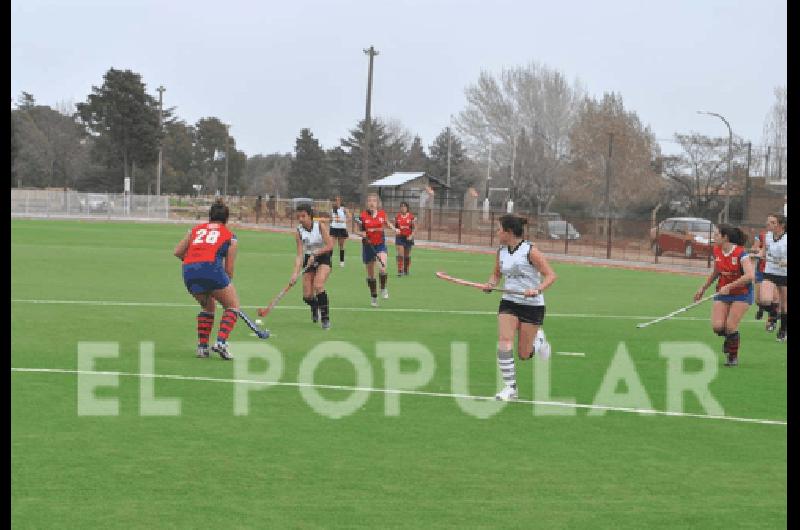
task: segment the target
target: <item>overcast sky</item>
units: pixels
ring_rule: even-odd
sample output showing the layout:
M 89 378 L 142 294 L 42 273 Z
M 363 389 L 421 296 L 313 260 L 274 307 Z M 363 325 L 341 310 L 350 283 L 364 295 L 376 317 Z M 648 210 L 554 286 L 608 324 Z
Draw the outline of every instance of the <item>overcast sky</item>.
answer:
M 515 0 L 268 1 L 142 0 L 11 0 L 11 97 L 30 91 L 41 105 L 82 101 L 110 66 L 140 72 L 151 94 L 163 83 L 165 106 L 177 106 L 177 115 L 191 123 L 204 116 L 216 116 L 231 124 L 231 133 L 246 154 L 291 152 L 300 129 L 308 126 L 326 148 L 333 147 L 364 114 L 368 57 L 362 51 L 373 44 L 380 53 L 375 59 L 373 115 L 398 120 L 427 145 L 465 105 L 464 90 L 480 73 L 538 61 L 581 80 L 593 96 L 615 90 L 660 139 L 670 139 L 674 133 L 694 131 L 715 136 L 728 135 L 720 119 L 696 114 L 697 109 L 724 114 L 737 134 L 760 144 L 765 116 L 774 100 L 773 88 L 787 83 L 787 0 L 675 0 L 671 1 Z M 674 152 L 674 144 L 661 142 L 665 152 Z

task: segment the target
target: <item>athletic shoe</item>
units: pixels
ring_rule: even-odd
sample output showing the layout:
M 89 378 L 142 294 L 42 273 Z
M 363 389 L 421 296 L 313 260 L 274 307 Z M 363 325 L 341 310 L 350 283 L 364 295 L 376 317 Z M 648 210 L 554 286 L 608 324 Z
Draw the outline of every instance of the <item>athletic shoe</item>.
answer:
M 533 343 L 534 349 L 534 354 L 539 355 L 541 359 L 549 359 L 551 352 L 551 346 L 547 340 L 542 328 L 539 329 Z
M 495 399 L 499 401 L 507 401 L 516 400 L 518 396 L 517 389 L 513 387 L 509 386 L 505 386 L 501 391 L 496 394 Z
M 382 296 L 384 299 L 388 299 L 389 297 L 388 289 L 382 289 Z
M 764 310 L 760 308 L 759 308 L 756 313 L 755 318 L 756 320 L 760 320 L 763 318 Z
M 771 319 L 771 317 L 767 319 L 766 327 L 767 328 L 765 328 L 767 332 L 771 332 L 775 330 L 776 328 L 776 322 Z
M 728 354 L 725 366 L 737 366 L 738 364 L 738 354 Z
M 345 262 L 344 261 L 340 261 L 340 266 L 342 269 L 345 265 Z
M 330 321 L 329 319 L 322 319 L 321 324 L 321 326 L 323 330 L 327 330 L 330 329 L 331 326 Z
M 228 351 L 228 347 L 227 343 L 222 342 L 218 342 L 211 348 L 214 352 L 218 353 L 223 360 L 232 360 L 233 358 L 232 354 Z
M 371 306 L 374 307 L 378 307 L 378 298 L 376 297 L 372 297 L 371 300 Z
M 777 341 L 782 342 L 786 342 L 787 340 L 787 331 L 784 329 L 779 329 L 776 338 Z
M 197 345 L 196 356 L 199 358 L 208 358 L 210 354 L 209 351 L 209 347 L 206 343 L 205 345 Z

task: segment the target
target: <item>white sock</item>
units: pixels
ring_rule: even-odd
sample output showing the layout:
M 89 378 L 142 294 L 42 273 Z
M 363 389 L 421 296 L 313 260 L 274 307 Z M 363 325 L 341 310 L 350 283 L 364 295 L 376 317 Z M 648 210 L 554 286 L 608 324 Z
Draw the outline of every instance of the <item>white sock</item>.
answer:
M 515 367 L 513 355 L 513 350 L 505 351 L 498 349 L 497 354 L 499 368 L 505 385 L 516 388 L 515 371 Z

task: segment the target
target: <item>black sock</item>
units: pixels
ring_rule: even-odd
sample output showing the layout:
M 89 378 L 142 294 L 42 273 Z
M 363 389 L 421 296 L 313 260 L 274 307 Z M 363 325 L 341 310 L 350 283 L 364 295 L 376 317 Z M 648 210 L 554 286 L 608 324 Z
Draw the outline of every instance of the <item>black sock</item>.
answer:
M 769 312 L 770 318 L 774 321 L 772 322 L 777 321 L 779 313 L 779 304 L 777 303 L 773 303 L 770 305 Z
M 377 297 L 377 281 L 373 278 L 368 278 L 367 281 L 368 286 L 372 297 L 375 298 Z
M 321 292 L 317 293 L 317 300 L 320 311 L 320 316 L 322 320 L 329 320 L 329 300 L 326 290 Z
M 344 262 L 345 251 L 344 249 L 340 249 L 339 252 L 340 262 Z
M 780 331 L 786 331 L 786 325 L 788 317 L 787 316 L 787 312 L 784 312 L 780 313 Z
M 379 273 L 380 285 L 380 287 L 382 290 L 386 288 L 387 278 L 388 280 L 388 274 L 384 273 Z
M 404 271 L 407 275 L 408 274 L 410 262 L 410 255 L 406 255 L 405 257 L 404 255 Z
M 727 335 L 725 329 L 722 329 L 718 330 L 714 330 L 714 333 L 718 335 L 719 336 L 724 337 Z

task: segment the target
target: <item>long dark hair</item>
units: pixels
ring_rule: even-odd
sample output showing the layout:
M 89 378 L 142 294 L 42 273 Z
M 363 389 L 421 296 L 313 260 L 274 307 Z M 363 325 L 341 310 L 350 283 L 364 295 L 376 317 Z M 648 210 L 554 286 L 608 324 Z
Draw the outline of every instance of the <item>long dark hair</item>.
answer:
M 499 220 L 503 231 L 510 232 L 516 237 L 522 237 L 524 232 L 524 227 L 527 223 L 527 219 L 510 214 L 507 214 L 500 217 Z
M 399 206 L 401 210 L 404 205 L 406 207 L 406 211 L 409 213 L 411 212 L 409 204 L 405 201 L 401 201 L 399 205 Z
M 774 217 L 779 225 L 783 228 L 784 232 L 787 232 L 787 217 L 781 214 L 773 213 L 772 213 L 767 216 L 770 217 Z
M 229 208 L 224 202 L 222 198 L 217 198 L 210 208 L 209 213 L 209 222 L 218 222 L 222 224 L 226 224 L 228 220 L 229 216 Z
M 742 246 L 745 245 L 747 241 L 747 237 L 743 231 L 739 228 L 728 224 L 721 224 L 718 228 L 720 235 L 725 236 L 731 244 Z

